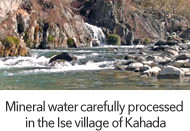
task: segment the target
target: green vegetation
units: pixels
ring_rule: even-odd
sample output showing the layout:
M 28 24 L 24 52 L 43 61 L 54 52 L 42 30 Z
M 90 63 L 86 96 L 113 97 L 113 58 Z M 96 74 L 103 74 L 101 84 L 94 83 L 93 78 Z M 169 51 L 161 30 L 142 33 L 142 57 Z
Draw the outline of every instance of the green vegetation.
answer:
M 69 48 L 71 48 L 75 47 L 75 42 L 73 38 L 68 38 L 67 40 L 67 44 Z
M 30 46 L 32 42 L 32 40 L 30 38 L 28 33 L 27 32 L 26 30 L 24 37 L 23 36 L 24 42 L 25 42 L 27 47 L 31 47 Z
M 147 37 L 146 37 L 143 42 L 143 44 L 147 45 L 150 44 L 151 44 L 151 39 Z
M 121 43 L 121 39 L 119 35 L 115 34 L 112 34 L 108 35 L 107 39 L 107 43 L 110 45 L 120 45 Z
M 54 43 L 55 38 L 53 37 L 55 36 L 49 35 L 48 36 L 48 44 L 53 43 Z
M 2 40 L 3 45 L 8 48 L 10 48 L 15 45 L 16 45 L 16 46 L 20 44 L 20 39 L 14 36 L 9 36 L 5 38 Z

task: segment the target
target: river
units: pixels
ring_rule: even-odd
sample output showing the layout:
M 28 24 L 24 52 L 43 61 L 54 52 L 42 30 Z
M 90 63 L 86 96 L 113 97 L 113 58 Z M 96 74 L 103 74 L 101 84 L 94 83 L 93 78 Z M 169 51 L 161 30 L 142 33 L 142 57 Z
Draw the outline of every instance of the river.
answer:
M 0 60 L 0 89 L 3 90 L 157 90 L 190 89 L 189 84 L 190 79 L 176 80 L 158 80 L 155 78 L 150 78 L 142 77 L 134 73 L 130 73 L 125 71 L 114 70 L 114 63 L 122 60 L 124 56 L 128 53 L 134 53 L 137 48 L 144 48 L 140 46 L 135 48 L 131 46 L 125 46 L 117 47 L 120 50 L 116 53 L 114 49 L 116 47 L 109 46 L 101 46 L 103 47 L 91 48 L 65 49 L 63 50 L 31 50 L 32 56 L 30 57 L 24 57 L 2 58 Z M 50 58 L 55 55 L 62 52 L 67 52 L 77 57 L 79 59 L 74 64 L 69 63 L 50 65 L 49 62 Z

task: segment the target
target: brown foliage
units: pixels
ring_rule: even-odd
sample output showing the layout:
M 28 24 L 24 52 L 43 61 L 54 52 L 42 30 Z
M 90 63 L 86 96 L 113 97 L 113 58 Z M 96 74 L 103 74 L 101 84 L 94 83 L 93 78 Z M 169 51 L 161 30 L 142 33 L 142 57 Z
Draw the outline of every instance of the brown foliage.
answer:
M 166 11 L 172 14 L 174 14 L 181 15 L 185 17 L 190 21 L 190 0 L 132 0 L 135 1 L 138 6 L 143 7 L 146 9 L 153 9 Z

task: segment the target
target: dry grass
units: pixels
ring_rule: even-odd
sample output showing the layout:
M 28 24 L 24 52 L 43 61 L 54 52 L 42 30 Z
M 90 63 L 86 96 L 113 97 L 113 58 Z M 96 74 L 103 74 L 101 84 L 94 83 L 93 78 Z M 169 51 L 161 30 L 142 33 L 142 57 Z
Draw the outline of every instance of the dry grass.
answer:
M 189 21 L 190 23 L 190 0 L 132 0 L 135 1 L 137 6 L 142 7 L 146 9 L 151 9 L 162 10 L 172 14 L 175 14 L 180 15 L 186 17 Z

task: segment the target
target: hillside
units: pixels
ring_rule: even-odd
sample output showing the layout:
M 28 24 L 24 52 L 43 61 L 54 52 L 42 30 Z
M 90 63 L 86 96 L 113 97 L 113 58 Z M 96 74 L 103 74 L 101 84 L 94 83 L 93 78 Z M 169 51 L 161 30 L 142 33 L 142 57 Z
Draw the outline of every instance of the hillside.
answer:
M 24 40 L 27 46 L 31 48 L 57 48 L 68 47 L 68 39 L 72 39 L 74 42 L 74 47 L 79 47 L 89 46 L 93 38 L 92 38 L 88 29 L 86 26 L 85 22 L 102 28 L 102 29 L 106 35 L 114 33 L 114 34 L 118 34 L 121 38 L 123 45 L 138 44 L 142 43 L 145 41 L 156 41 L 162 39 L 167 39 L 168 35 L 174 32 L 178 35 L 182 34 L 188 27 L 188 21 L 185 17 L 189 16 L 182 17 L 179 11 L 173 12 L 174 14 L 169 10 L 159 9 L 156 5 L 155 7 L 151 6 L 152 2 L 151 0 L 148 1 L 130 0 L 65 0 L 5 0 L 0 2 L 0 13 L 1 11 L 0 22 L 1 22 L 0 27 L 1 38 L 4 38 L 8 36 L 16 36 Z M 146 3 L 150 1 L 150 3 Z

